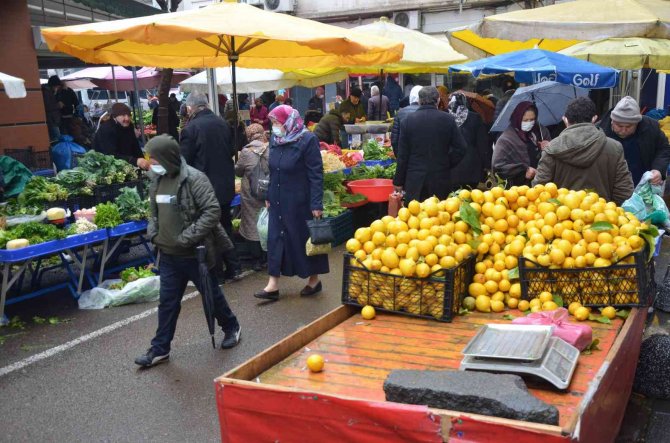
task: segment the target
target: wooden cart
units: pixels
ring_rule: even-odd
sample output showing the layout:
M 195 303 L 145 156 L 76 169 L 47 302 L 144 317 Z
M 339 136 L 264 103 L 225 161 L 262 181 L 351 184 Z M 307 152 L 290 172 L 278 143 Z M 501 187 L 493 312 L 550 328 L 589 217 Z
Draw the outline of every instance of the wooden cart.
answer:
M 540 441 L 544 443 L 575 441 L 590 443 L 612 442 L 618 433 L 632 386 L 647 309 L 633 309 L 627 320 L 616 319 L 609 325 L 590 322 L 594 337 L 600 340 L 600 350 L 581 356 L 570 385 L 566 391 L 558 391 L 547 383 L 529 382 L 529 390 L 536 397 L 557 407 L 559 411 L 559 426 L 553 426 L 461 412 L 386 402 L 382 385 L 389 372 L 395 369 L 457 370 L 462 356 L 461 351 L 481 325 L 488 323 L 510 323 L 502 315 L 473 313 L 455 318 L 451 324 L 390 314 L 378 314 L 374 320 L 364 321 L 355 307 L 341 306 L 294 333 L 248 361 L 215 380 L 222 437 L 223 442 L 478 442 L 519 443 Z M 306 357 L 315 351 L 326 358 L 325 371 L 315 374 L 306 370 Z M 517 311 L 511 311 L 512 315 L 522 315 Z

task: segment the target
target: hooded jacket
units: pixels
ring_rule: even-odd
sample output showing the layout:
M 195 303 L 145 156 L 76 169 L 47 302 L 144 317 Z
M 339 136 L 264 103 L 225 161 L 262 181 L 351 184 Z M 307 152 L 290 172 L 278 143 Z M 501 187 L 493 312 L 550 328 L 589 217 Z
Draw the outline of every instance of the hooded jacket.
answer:
M 322 117 L 314 130 L 314 134 L 318 137 L 319 140 L 328 144 L 335 144 L 341 147 L 340 135 L 340 131 L 344 129 L 344 121 L 339 110 L 333 109 L 329 113 Z
M 167 174 L 178 176 L 178 185 L 175 204 L 180 209 L 184 227 L 182 233 L 174 239 L 176 245 L 182 248 L 193 248 L 195 253 L 195 248 L 203 243 L 207 247 L 207 259 L 210 269 L 216 265 L 217 259 L 222 253 L 234 247 L 219 221 L 221 210 L 214 190 L 206 175 L 194 168 L 187 165 L 184 159 L 180 156 L 179 145 L 170 136 L 163 135 L 154 138 L 147 145 L 147 150 L 152 157 L 167 170 Z M 151 213 L 147 230 L 149 238 L 153 240 L 157 236 L 160 223 L 156 198 L 157 190 L 162 177 L 153 173 L 152 181 L 149 189 Z
M 396 113 L 391 130 L 391 143 L 394 154 L 397 158 L 400 135 L 400 127 L 402 120 L 419 108 L 418 99 L 418 94 L 422 87 L 423 86 L 414 86 L 410 92 L 409 97 L 409 105 L 401 109 Z
M 632 179 L 624 156 L 624 152 L 620 143 L 607 137 L 604 132 L 592 124 L 588 123 L 582 123 L 569 126 L 544 150 L 532 185 L 554 182 L 557 186 L 575 190 L 594 189 L 601 197 L 620 205 L 632 195 L 634 189 Z

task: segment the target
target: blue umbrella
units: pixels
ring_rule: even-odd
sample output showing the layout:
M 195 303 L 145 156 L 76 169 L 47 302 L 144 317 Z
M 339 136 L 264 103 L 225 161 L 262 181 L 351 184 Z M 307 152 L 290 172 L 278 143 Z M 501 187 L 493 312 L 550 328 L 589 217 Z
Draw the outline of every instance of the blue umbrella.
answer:
M 453 65 L 449 67 L 449 72 L 470 72 L 474 76 L 502 74 L 513 72 L 517 82 L 529 84 L 539 83 L 543 81 L 556 81 L 560 83 L 591 89 L 610 88 L 616 86 L 619 74 L 618 70 L 557 53 L 538 49 L 531 49 L 512 52 L 467 63 Z
M 509 126 L 511 115 L 519 103 L 523 101 L 528 101 L 533 102 L 538 109 L 538 120 L 541 125 L 546 126 L 556 124 L 560 122 L 569 102 L 575 98 L 584 96 L 588 96 L 588 90 L 586 89 L 551 81 L 546 81 L 540 83 L 517 89 L 514 94 L 507 103 L 492 126 L 491 131 L 496 132 L 502 132 Z

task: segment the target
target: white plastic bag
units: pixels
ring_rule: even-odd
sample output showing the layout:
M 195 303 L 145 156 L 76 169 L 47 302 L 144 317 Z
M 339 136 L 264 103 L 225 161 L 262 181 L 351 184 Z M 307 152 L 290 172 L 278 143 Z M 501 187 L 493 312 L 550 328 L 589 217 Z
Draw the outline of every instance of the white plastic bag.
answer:
M 664 226 L 670 220 L 670 213 L 662 197 L 664 185 L 652 185 L 650 181 L 652 173 L 648 170 L 642 177 L 632 196 L 622 204 L 623 209 L 634 214 L 640 221 L 650 221 L 654 224 Z
M 79 309 L 102 309 L 108 306 L 119 306 L 134 303 L 142 303 L 155 301 L 159 299 L 160 281 L 160 276 L 151 277 L 142 278 L 127 284 L 121 289 L 110 289 L 111 286 L 122 281 L 117 279 L 104 281 L 101 285 L 83 293 L 78 300 Z
M 264 207 L 260 211 L 257 223 L 257 229 L 262 250 L 267 252 L 268 231 L 269 219 L 269 213 L 268 209 Z

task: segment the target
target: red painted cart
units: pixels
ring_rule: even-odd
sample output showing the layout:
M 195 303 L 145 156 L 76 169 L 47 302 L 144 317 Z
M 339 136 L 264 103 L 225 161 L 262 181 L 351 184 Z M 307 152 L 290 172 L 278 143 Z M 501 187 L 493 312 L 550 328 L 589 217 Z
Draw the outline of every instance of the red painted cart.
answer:
M 451 324 L 390 314 L 380 314 L 372 321 L 363 320 L 355 307 L 341 306 L 294 333 L 260 354 L 215 380 L 218 408 L 223 442 L 471 442 L 557 442 L 576 441 L 589 443 L 612 442 L 617 435 L 631 390 L 647 309 L 633 309 L 626 321 L 615 319 L 611 325 L 592 323 L 594 337 L 600 340 L 600 350 L 588 355 L 581 355 L 569 388 L 561 392 L 544 383 L 529 384 L 529 391 L 538 398 L 557 407 L 559 411 L 559 426 L 554 426 L 384 401 L 383 382 L 392 369 L 457 370 L 462 357 L 461 351 L 481 325 L 488 323 L 509 323 L 499 314 L 472 314 L 456 317 Z M 305 360 L 311 352 L 319 352 L 326 360 L 324 372 L 314 374 L 307 370 Z

